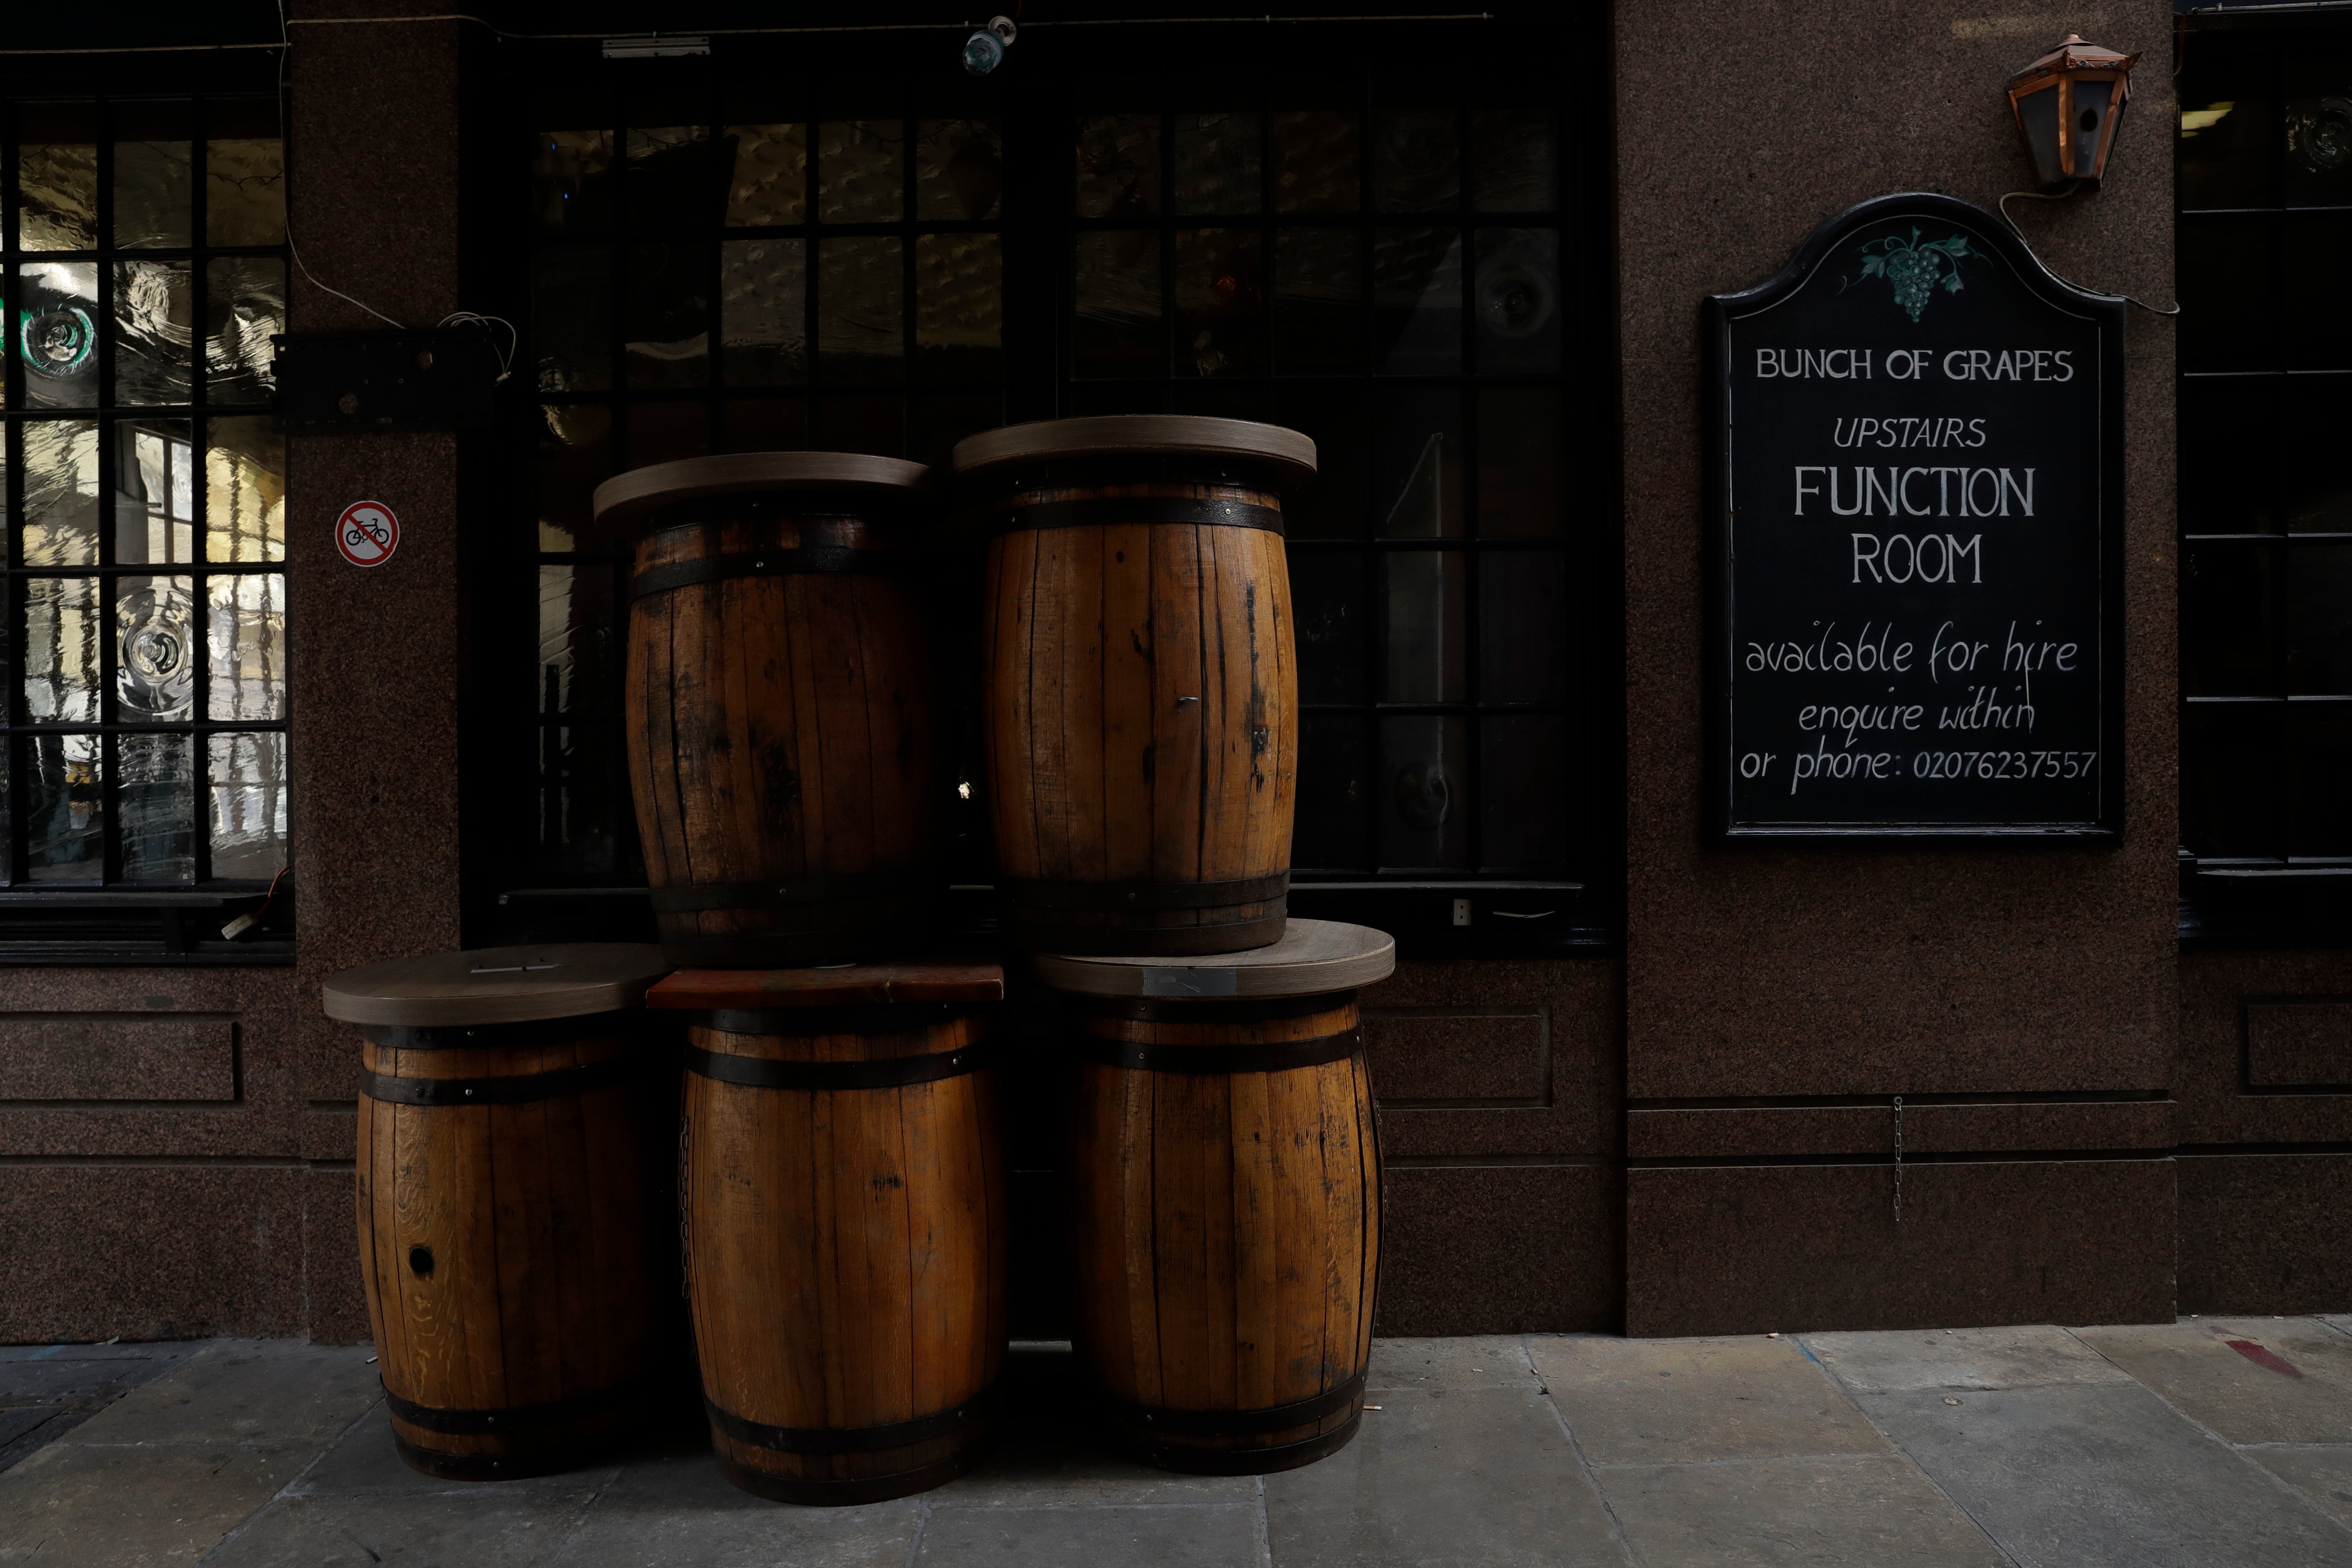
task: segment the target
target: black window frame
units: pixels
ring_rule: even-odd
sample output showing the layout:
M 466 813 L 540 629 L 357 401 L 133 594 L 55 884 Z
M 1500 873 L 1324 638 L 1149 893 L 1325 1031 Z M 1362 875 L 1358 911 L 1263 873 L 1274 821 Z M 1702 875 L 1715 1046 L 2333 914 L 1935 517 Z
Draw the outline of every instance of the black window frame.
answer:
M 2352 92 L 2352 5 L 2336 15 L 2201 13 L 2184 17 L 2179 39 L 2181 112 L 2202 116 L 2216 88 L 2234 81 L 2231 113 L 2243 113 L 2242 87 L 2258 86 L 2263 124 L 2260 172 L 2237 197 L 2215 204 L 2191 176 L 2191 139 L 2221 122 L 2174 126 L 2176 234 L 2183 316 L 2176 378 L 2180 468 L 2177 540 L 2179 579 L 2180 940 L 2187 950 L 2352 946 L 2352 805 L 2329 812 L 2307 782 L 2325 760 L 2308 725 L 2352 726 L 2352 692 L 2296 691 L 2286 599 L 2309 580 L 2314 551 L 2352 556 L 2352 521 L 2333 530 L 2294 529 L 2286 514 L 2294 498 L 2285 465 L 2294 397 L 2324 388 L 2352 405 L 2352 352 L 2327 366 L 2303 362 L 2285 233 L 2325 225 L 2352 230 L 2352 190 L 2336 205 L 2294 200 L 2285 175 L 2287 61 L 2332 55 L 2343 63 L 2345 89 Z M 2227 310 L 2217 256 L 2227 244 L 2260 250 L 2258 284 L 2226 290 L 2272 314 L 2267 339 L 2202 325 L 2200 313 Z M 2226 487 L 2242 514 L 2222 527 L 2206 514 L 2208 498 Z M 2252 636 L 2219 636 L 2225 620 L 2245 620 L 2245 589 L 2253 592 Z
M 271 399 L 213 405 L 206 397 L 207 264 L 215 258 L 259 258 L 291 266 L 288 246 L 214 246 L 207 231 L 206 144 L 217 105 L 236 105 L 239 124 L 268 123 L 289 163 L 278 48 L 238 45 L 194 57 L 179 51 L 118 57 L 56 56 L 35 89 L 18 83 L 0 100 L 0 260 L 14 338 L 24 255 L 18 248 L 16 164 L 20 105 L 90 105 L 97 117 L 97 247 L 81 253 L 98 268 L 102 385 L 110 386 L 115 349 L 110 304 L 118 261 L 186 262 L 191 289 L 190 401 L 181 404 L 28 408 L 18 354 L 5 353 L 0 420 L 11 428 L 55 419 L 92 422 L 100 430 L 99 562 L 77 566 L 26 566 L 20 562 L 16 521 L 23 514 L 23 465 L 6 462 L 0 545 L 0 608 L 8 628 L 0 644 L 0 737 L 12 779 L 29 756 L 32 737 L 68 733 L 100 736 L 105 757 L 102 875 L 88 881 L 32 878 L 27 864 L 28 791 L 0 788 L 0 966 L 282 966 L 294 963 L 291 886 L 271 897 L 277 879 L 213 874 L 208 739 L 218 734 L 275 734 L 283 764 L 294 719 L 290 665 L 295 627 L 286 625 L 279 716 L 266 720 L 210 717 L 209 584 L 226 577 L 278 576 L 281 614 L 290 567 L 287 558 L 207 562 L 206 419 L 277 418 Z M 58 578 L 99 581 L 100 713 L 93 722 L 32 722 L 16 657 L 28 582 Z M 114 583 L 131 577 L 186 579 L 192 600 L 189 624 L 196 662 L 190 719 L 142 723 L 117 712 Z M 185 110 L 193 153 L 188 247 L 121 248 L 112 227 L 114 125 L 119 113 L 148 105 Z M 184 424 L 190 435 L 192 560 L 139 563 L 115 561 L 118 430 L 143 421 Z M 124 879 L 115 783 L 121 737 L 144 733 L 188 738 L 191 878 L 178 881 Z M 225 938 L 222 927 L 241 912 L 264 911 L 260 924 L 239 940 Z M 290 764 L 278 784 L 289 824 L 292 812 Z

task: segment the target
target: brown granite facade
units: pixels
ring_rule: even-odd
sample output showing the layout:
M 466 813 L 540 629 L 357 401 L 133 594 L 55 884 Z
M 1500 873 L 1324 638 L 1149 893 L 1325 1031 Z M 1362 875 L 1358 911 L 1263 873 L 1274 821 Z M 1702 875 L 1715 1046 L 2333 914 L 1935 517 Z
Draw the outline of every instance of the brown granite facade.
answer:
M 1933 189 L 1989 206 L 2028 177 L 2000 86 L 2067 18 L 1993 16 L 1966 0 L 1744 5 L 1668 0 L 1614 7 L 1616 276 L 1622 433 L 1626 870 L 1622 957 L 1410 962 L 1364 997 L 1387 1177 L 1383 1334 L 1580 1330 L 1687 1334 L 2352 1310 L 2352 955 L 2341 952 L 2182 952 L 2179 944 L 2172 325 L 2136 312 L 2127 343 L 2126 834 L 2116 848 L 1706 848 L 1701 838 L 1700 300 L 1769 277 L 1821 218 L 1875 194 Z M 243 1333 L 363 1337 L 352 1233 L 352 1052 L 315 1005 L 320 979 L 349 964 L 458 944 L 461 726 L 467 680 L 459 436 L 301 437 L 290 463 L 289 558 L 299 961 L 294 969 L 6 970 L 0 988 L 0 1341 Z M 292 226 L 309 273 L 409 323 L 458 308 L 465 93 L 499 88 L 466 22 L 300 23 L 436 7 L 299 0 L 290 71 Z M 2171 299 L 2170 6 L 2137 0 L 2101 21 L 2098 42 L 2147 55 L 2105 189 L 2019 214 L 2032 244 L 2063 277 L 2159 301 Z M 364 574 L 336 561 L 322 521 L 361 496 L 393 504 L 404 523 L 398 559 Z M 297 274 L 292 330 L 361 329 L 370 319 Z M 1024 1173 L 1033 1215 L 1050 1211 L 1050 1159 Z

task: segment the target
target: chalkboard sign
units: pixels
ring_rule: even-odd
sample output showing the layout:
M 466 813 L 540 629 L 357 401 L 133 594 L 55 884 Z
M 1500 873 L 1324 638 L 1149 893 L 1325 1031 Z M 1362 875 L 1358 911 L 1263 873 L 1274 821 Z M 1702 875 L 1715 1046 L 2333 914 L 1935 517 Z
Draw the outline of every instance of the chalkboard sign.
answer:
M 1991 213 L 1945 196 L 1905 194 L 1857 205 L 1818 228 L 1783 273 L 1757 289 L 1708 300 L 1710 640 L 1709 819 L 1717 838 L 2112 838 L 2120 830 L 2120 477 L 2123 300 L 2083 293 L 2050 275 Z

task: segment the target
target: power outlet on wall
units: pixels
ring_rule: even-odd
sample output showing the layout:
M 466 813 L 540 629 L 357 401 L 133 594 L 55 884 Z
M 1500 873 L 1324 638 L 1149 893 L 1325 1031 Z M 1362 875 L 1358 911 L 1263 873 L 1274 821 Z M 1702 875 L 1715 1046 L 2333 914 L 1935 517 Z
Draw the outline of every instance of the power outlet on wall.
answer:
M 1456 927 L 1471 925 L 1471 900 L 1466 898 L 1457 898 L 1453 900 L 1453 913 L 1452 923 Z

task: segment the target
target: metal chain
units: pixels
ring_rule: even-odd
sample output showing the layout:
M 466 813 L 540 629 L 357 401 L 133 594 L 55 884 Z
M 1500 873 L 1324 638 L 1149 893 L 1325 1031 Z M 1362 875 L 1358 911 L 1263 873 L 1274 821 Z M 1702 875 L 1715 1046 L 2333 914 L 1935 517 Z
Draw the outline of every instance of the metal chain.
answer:
M 1893 1098 L 1893 1107 L 1895 1121 L 1895 1169 L 1894 1219 L 1897 1226 L 1902 1223 L 1903 1205 L 1903 1100 L 1899 1095 Z

